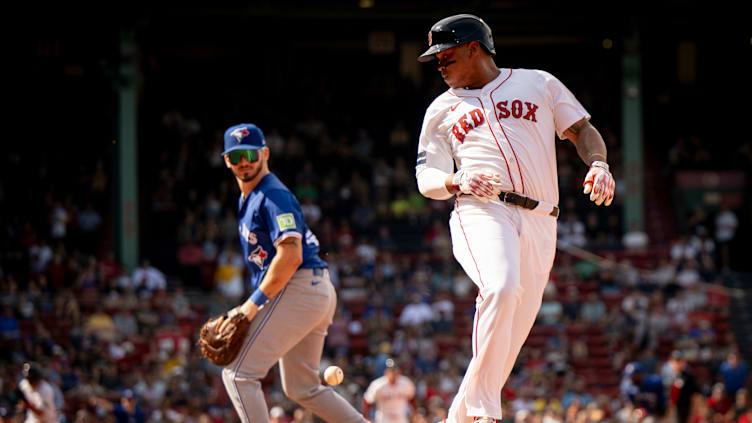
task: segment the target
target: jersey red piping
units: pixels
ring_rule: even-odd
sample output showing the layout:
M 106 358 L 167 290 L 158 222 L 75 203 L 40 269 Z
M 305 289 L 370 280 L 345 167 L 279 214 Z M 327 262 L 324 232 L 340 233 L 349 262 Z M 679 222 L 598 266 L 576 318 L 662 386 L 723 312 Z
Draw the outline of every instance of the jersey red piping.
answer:
M 515 151 L 504 129 L 499 120 L 498 115 L 494 112 L 497 121 L 510 147 L 511 148 L 517 164 L 522 186 L 522 193 L 525 194 L 524 180 L 521 173 L 521 167 Z M 505 82 L 511 77 L 513 71 L 510 67 L 510 75 L 488 94 L 493 104 L 493 97 L 492 99 L 493 92 L 501 86 Z
M 476 268 L 481 286 L 484 287 L 484 284 L 482 280 L 479 268 L 473 254 L 463 226 L 458 208 L 459 204 L 459 197 L 455 201 L 455 212 L 457 215 L 459 224 L 466 242 L 469 251 Z M 483 300 L 483 296 L 479 294 L 481 296 L 481 300 Z
M 476 310 L 475 317 L 475 325 L 473 333 L 474 342 L 474 346 L 473 357 L 477 357 L 478 353 L 478 332 L 479 316 L 480 312 L 477 308 Z
M 484 285 L 479 268 L 473 254 L 463 226 L 461 220 L 460 214 L 458 210 L 459 202 L 459 197 L 455 201 L 455 212 L 457 216 L 459 224 L 467 245 L 468 250 L 475 265 L 478 276 L 479 281 L 484 288 Z M 477 355 L 478 348 L 477 347 L 477 328 L 479 320 L 479 316 L 480 312 L 479 309 L 476 309 L 476 318 L 475 329 L 473 333 L 475 347 L 474 351 L 474 355 Z M 478 295 L 483 302 L 483 297 L 479 289 Z
M 505 161 L 509 177 L 513 187 L 513 191 L 516 191 L 515 184 L 512 176 L 511 175 L 511 171 L 508 162 L 504 153 L 500 146 L 493 130 L 491 126 L 487 121 L 489 130 L 491 133 L 500 152 Z M 479 102 L 483 110 L 485 116 L 486 114 L 485 108 L 482 101 L 479 97 L 475 97 Z M 496 114 L 494 110 L 494 115 Z

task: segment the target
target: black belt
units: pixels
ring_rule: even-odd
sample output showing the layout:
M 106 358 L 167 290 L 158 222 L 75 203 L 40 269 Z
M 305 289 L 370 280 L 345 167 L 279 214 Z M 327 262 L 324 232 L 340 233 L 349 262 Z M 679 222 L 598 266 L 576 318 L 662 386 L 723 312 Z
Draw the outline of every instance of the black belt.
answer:
M 538 205 L 540 201 L 512 192 L 501 192 L 498 197 L 503 202 L 509 203 L 527 209 L 531 210 L 535 209 Z M 548 214 L 555 217 L 559 217 L 559 208 L 556 206 L 554 206 L 552 211 Z

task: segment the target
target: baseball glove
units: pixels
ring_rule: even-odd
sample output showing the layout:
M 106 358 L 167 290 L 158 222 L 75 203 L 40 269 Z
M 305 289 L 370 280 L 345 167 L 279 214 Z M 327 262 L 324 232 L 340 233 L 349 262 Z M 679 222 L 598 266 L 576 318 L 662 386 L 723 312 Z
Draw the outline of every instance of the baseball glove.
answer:
M 202 326 L 197 344 L 201 349 L 202 355 L 214 364 L 220 366 L 225 366 L 231 363 L 236 357 L 243 344 L 250 325 L 250 322 L 243 313 L 236 313 L 230 316 L 224 315 L 216 316 L 211 318 Z M 221 324 L 225 319 L 230 319 L 221 333 L 217 333 L 217 326 Z

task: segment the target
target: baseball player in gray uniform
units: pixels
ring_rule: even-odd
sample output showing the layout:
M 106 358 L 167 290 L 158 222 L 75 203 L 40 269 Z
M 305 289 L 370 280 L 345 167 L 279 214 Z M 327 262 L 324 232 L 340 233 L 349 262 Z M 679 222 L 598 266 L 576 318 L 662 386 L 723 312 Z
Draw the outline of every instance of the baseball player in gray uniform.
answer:
M 244 313 L 251 322 L 246 341 L 235 360 L 223 369 L 222 379 L 237 412 L 244 423 L 269 422 L 269 414 L 260 381 L 274 364 L 279 362 L 283 388 L 286 395 L 328 422 L 365 422 L 364 417 L 332 389 L 321 384 L 318 371 L 326 334 L 334 314 L 337 300 L 335 290 L 330 280 L 326 262 L 318 257 L 319 245 L 317 238 L 305 224 L 300 205 L 288 188 L 268 168 L 269 151 L 262 131 L 254 124 L 240 124 L 228 128 L 224 135 L 225 150 L 222 154 L 226 165 L 234 174 L 241 192 L 238 205 L 240 241 L 254 292 L 235 312 Z

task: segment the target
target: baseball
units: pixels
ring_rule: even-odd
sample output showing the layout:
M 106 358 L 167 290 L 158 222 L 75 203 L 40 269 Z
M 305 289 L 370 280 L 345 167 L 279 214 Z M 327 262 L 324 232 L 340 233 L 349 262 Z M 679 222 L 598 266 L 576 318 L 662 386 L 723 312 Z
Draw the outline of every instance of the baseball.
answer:
M 337 366 L 330 366 L 325 370 L 324 374 L 324 378 L 327 384 L 331 386 L 335 386 L 340 384 L 343 380 L 344 376 L 342 369 Z

